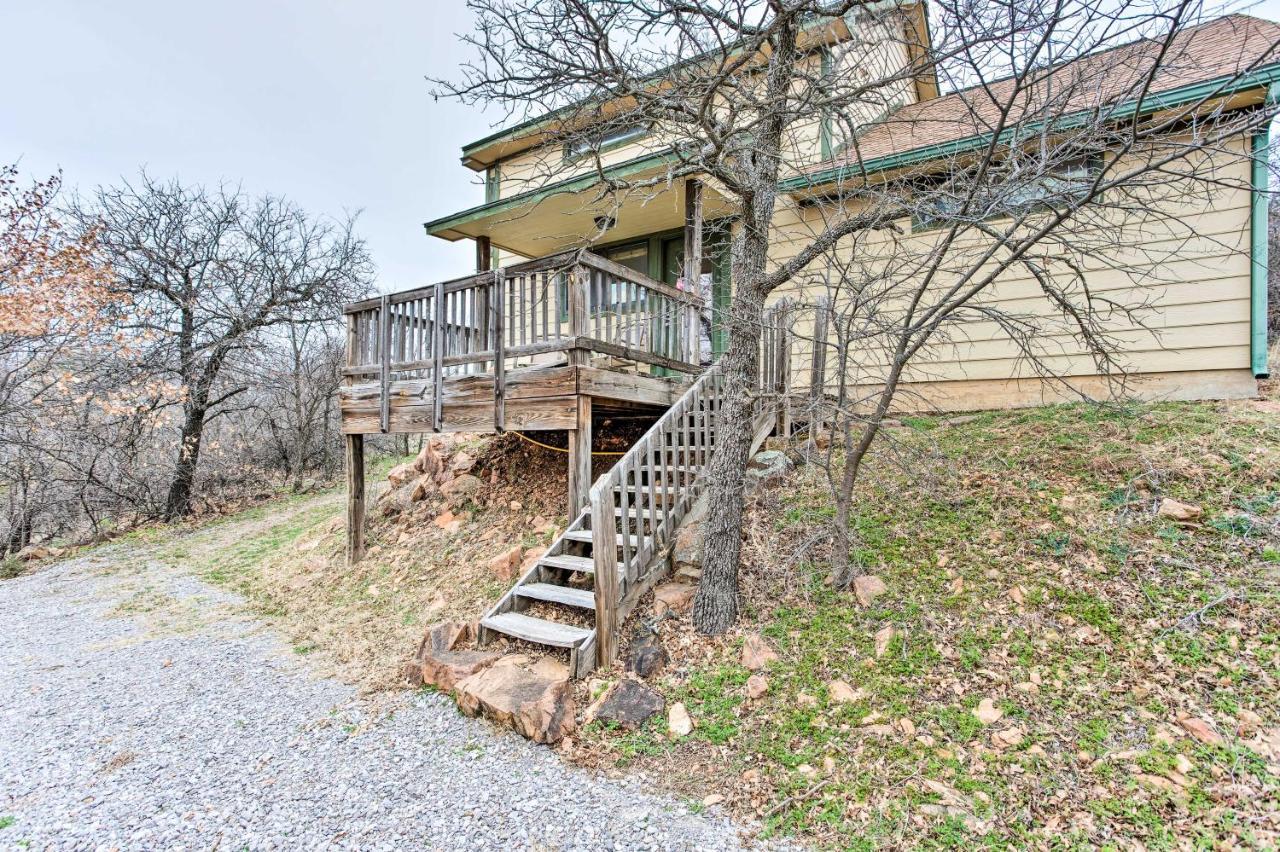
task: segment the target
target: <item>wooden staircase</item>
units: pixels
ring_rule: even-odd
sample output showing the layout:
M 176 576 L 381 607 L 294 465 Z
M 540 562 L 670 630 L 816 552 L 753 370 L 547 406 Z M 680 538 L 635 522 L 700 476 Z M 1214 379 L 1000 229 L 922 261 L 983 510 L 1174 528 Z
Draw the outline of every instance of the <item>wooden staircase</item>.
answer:
M 480 643 L 489 642 L 495 633 L 569 652 L 572 675 L 581 677 L 613 658 L 617 631 L 639 600 L 664 574 L 666 553 L 679 525 L 697 498 L 716 446 L 724 379 L 718 366 L 704 372 L 592 489 L 591 504 L 580 512 L 546 552 L 481 620 Z M 775 427 L 777 409 L 758 396 L 753 415 L 753 451 Z M 543 617 L 527 614 L 536 605 Z

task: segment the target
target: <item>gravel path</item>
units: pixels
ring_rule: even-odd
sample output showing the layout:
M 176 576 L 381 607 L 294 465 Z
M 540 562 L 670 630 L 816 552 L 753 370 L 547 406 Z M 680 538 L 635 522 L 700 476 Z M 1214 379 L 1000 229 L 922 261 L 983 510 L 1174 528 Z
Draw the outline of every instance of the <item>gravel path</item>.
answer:
M 272 633 L 246 614 L 237 599 L 166 566 L 142 563 L 124 546 L 0 584 L 4 629 L 0 663 L 0 848 L 61 849 L 738 849 L 737 829 L 726 820 L 693 815 L 680 802 L 644 793 L 636 782 L 613 782 L 567 767 L 546 749 L 458 714 L 451 702 L 437 696 L 416 695 L 371 702 L 340 682 L 319 678 Z

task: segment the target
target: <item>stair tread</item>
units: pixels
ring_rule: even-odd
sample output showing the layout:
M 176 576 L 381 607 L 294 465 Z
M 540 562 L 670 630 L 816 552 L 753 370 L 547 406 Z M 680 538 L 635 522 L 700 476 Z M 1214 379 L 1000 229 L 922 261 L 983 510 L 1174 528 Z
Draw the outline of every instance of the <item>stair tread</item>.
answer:
M 595 599 L 593 591 L 546 583 L 528 583 L 516 587 L 516 594 L 522 597 L 558 603 L 585 609 L 594 610 L 595 606 Z
M 565 555 L 556 555 L 554 556 L 545 556 L 539 559 L 538 564 L 542 566 L 568 569 L 584 573 L 594 573 L 595 568 L 593 558 Z
M 593 634 L 592 630 L 550 621 L 513 612 L 508 612 L 486 617 L 480 622 L 483 627 L 517 638 L 554 647 L 570 648 L 589 638 Z
M 564 533 L 564 537 L 569 540 L 586 543 L 593 543 L 593 535 L 592 530 L 575 530 Z M 634 535 L 629 536 L 631 546 L 634 547 L 639 543 L 639 538 Z M 618 533 L 616 536 L 617 545 L 621 547 L 623 539 L 622 534 Z

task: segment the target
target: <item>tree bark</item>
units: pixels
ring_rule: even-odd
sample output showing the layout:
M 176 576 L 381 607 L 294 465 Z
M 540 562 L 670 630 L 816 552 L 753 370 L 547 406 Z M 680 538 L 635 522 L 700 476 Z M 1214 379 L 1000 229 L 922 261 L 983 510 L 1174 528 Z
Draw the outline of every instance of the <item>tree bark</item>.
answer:
M 181 431 L 178 455 L 165 506 L 165 520 L 173 520 L 185 517 L 192 511 L 192 499 L 205 419 L 207 412 L 203 406 L 192 406 L 187 411 Z
M 736 620 L 738 612 L 738 578 L 746 471 L 752 438 L 753 392 L 758 371 L 759 327 L 765 299 L 755 288 L 745 288 L 735 297 L 727 350 L 720 362 L 725 381 L 723 398 L 717 421 L 716 449 L 708 474 L 708 493 L 713 496 L 706 526 L 703 570 L 693 608 L 693 623 L 700 632 L 710 635 L 722 635 Z

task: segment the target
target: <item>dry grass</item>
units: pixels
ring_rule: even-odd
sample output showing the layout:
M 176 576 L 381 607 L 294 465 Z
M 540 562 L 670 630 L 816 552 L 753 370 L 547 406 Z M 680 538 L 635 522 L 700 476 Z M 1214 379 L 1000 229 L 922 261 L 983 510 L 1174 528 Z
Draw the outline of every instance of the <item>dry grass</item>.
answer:
M 859 487 L 856 531 L 861 568 L 884 579 L 889 591 L 868 608 L 824 584 L 829 571 L 822 546 L 805 549 L 832 511 L 822 483 L 811 469 L 766 494 L 752 515 L 744 577 L 746 614 L 738 634 L 712 642 L 693 635 L 685 621 L 662 626 L 675 662 L 659 683 L 670 701 L 684 700 L 697 725 L 692 737 L 672 744 L 660 723 L 628 736 L 589 730 L 569 751 L 580 759 L 662 777 L 697 802 L 713 791 L 738 813 L 764 820 L 770 832 L 791 833 L 840 848 L 1016 846 L 1038 848 L 1277 847 L 1280 829 L 1280 405 L 1264 402 L 1132 406 L 1123 410 L 1069 406 L 985 415 L 954 427 L 928 417 L 911 421 L 882 446 Z M 768 670 L 769 693 L 756 703 L 746 700 L 738 649 L 747 630 L 763 633 L 781 654 Z M 1188 525 L 1161 519 L 1154 511 L 1163 495 L 1204 506 L 1204 518 Z M 837 704 L 828 691 L 833 679 L 853 687 L 857 700 Z M 878 657 L 873 636 L 889 625 L 895 634 Z M 974 712 L 987 699 L 1001 716 L 986 724 Z

